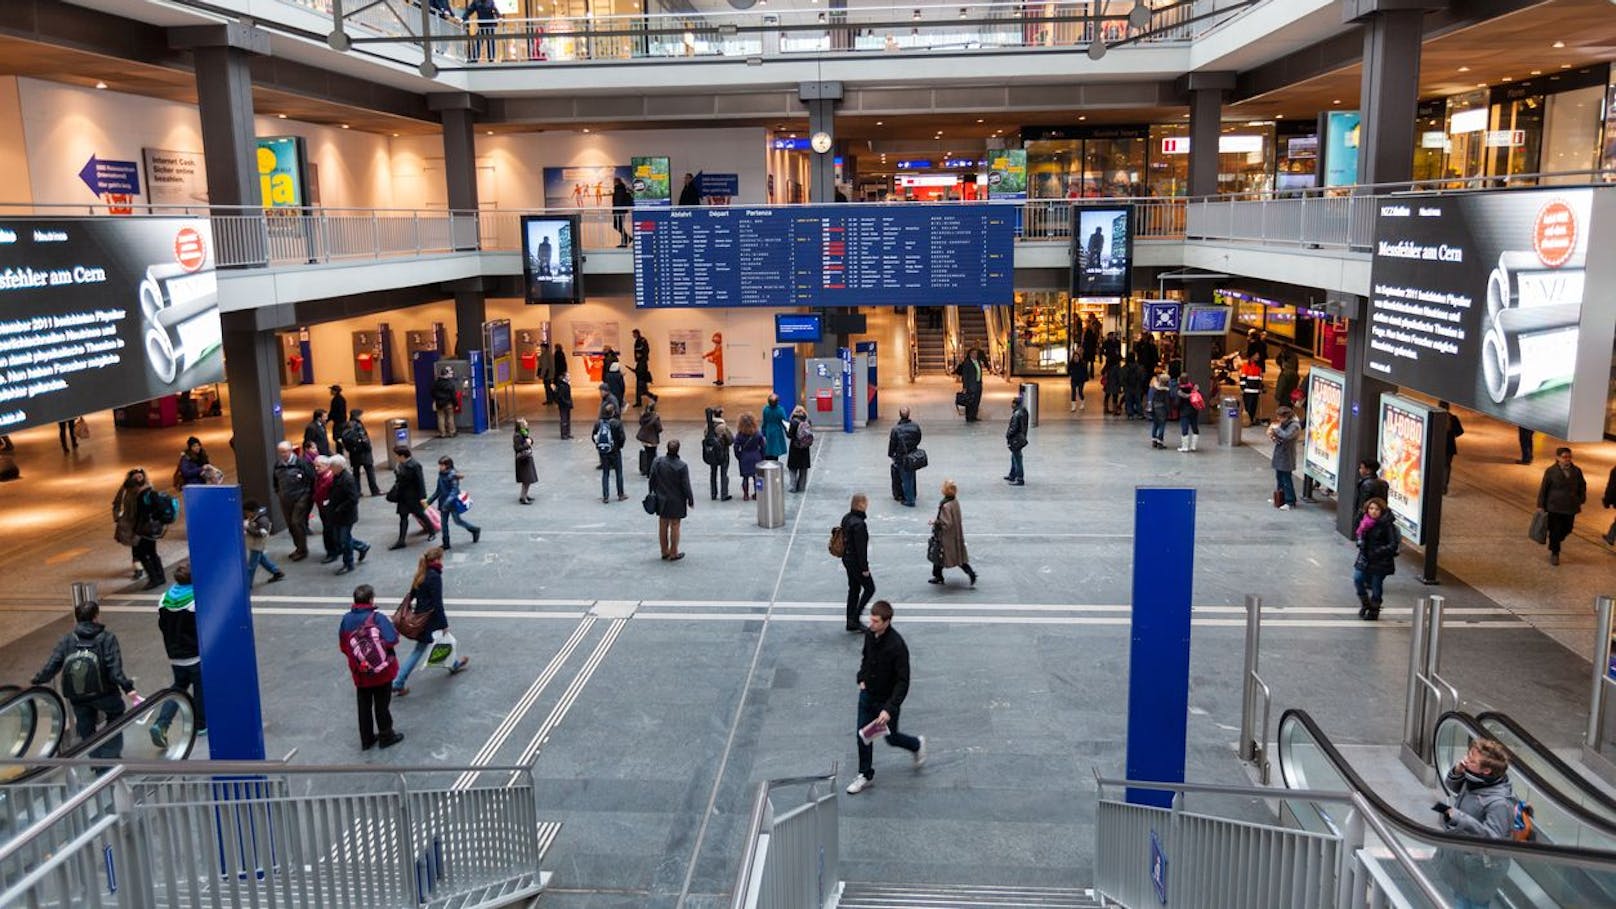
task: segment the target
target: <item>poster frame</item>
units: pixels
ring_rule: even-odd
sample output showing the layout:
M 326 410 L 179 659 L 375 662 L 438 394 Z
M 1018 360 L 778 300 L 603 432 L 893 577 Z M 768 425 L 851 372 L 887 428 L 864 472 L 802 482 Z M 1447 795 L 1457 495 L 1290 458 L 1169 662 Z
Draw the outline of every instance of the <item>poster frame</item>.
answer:
M 1388 506 L 1405 541 L 1417 546 L 1424 545 L 1427 513 L 1426 505 L 1432 490 L 1430 464 L 1437 440 L 1433 439 L 1431 415 L 1436 408 L 1403 396 L 1389 393 L 1382 395 L 1377 405 L 1376 455 L 1382 466 L 1382 476 L 1388 484 Z M 1418 496 L 1408 503 L 1399 492 L 1405 471 L 1399 466 L 1400 458 L 1388 446 L 1388 429 L 1391 415 L 1418 422 L 1419 453 L 1413 460 L 1418 480 Z
M 1339 493 L 1343 472 L 1341 442 L 1346 389 L 1345 373 L 1330 368 L 1315 366 L 1308 373 L 1306 420 L 1304 425 L 1303 474 L 1322 487 Z M 1321 387 L 1328 383 L 1335 385 L 1334 430 L 1334 454 L 1326 448 L 1315 446 L 1315 441 L 1321 432 L 1329 433 L 1328 426 L 1330 394 Z

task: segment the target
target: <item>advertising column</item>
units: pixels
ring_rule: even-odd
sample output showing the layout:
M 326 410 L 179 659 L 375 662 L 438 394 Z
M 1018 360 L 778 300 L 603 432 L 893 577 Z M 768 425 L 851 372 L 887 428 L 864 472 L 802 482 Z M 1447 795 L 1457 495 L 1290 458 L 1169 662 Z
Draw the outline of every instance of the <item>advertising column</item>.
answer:
M 1356 465 L 1341 465 L 1342 410 L 1345 386 L 1344 376 L 1339 372 L 1321 367 L 1313 367 L 1309 374 L 1304 449 L 1304 476 L 1326 489 L 1339 492 L 1341 488 L 1341 472 L 1354 470 Z M 1354 481 L 1348 480 L 1348 489 L 1352 488 Z
M 1436 565 L 1439 545 L 1441 503 L 1446 467 L 1444 452 L 1448 414 L 1400 395 L 1382 395 L 1379 407 L 1378 457 L 1388 489 L 1387 502 L 1395 522 L 1405 541 L 1424 548 L 1424 570 L 1420 580 L 1427 584 L 1437 584 Z

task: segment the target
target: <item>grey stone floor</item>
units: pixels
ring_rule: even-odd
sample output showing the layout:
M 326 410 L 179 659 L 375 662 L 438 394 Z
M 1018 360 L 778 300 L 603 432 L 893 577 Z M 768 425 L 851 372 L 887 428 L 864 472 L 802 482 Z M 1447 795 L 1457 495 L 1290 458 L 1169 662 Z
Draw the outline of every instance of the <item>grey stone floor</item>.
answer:
M 952 385 L 929 382 L 883 393 L 888 415 L 902 402 L 914 405 L 934 465 L 921 475 L 920 508 L 904 509 L 890 499 L 884 450 L 887 422 L 850 436 L 821 429 L 808 493 L 788 498 L 785 527 L 761 530 L 749 505 L 708 501 L 704 465 L 691 463 L 699 500 L 685 527 L 686 560 L 663 564 L 628 456 L 630 502 L 602 505 L 589 442 L 562 442 L 542 423 L 537 504 L 517 506 L 507 433 L 423 443 L 422 463 L 453 454 L 478 504 L 467 517 L 487 529 L 476 546 L 459 529 L 445 578 L 451 621 L 473 666 L 456 679 L 421 668 L 394 714 L 408 741 L 387 753 L 359 752 L 349 684 L 334 641 L 335 624 L 353 582 L 374 583 L 389 603 L 402 593 L 423 543 L 397 553 L 378 548 L 355 576 L 337 579 L 312 561 L 289 565 L 286 582 L 254 589 L 269 752 L 305 763 L 468 764 L 483 750 L 492 764 L 532 761 L 544 818 L 565 824 L 545 864 L 557 874 L 545 906 L 571 907 L 719 906 L 732 885 L 753 781 L 839 769 L 844 783 L 856 761 L 851 739 L 858 640 L 840 629 L 845 580 L 824 541 L 855 490 L 869 492 L 877 596 L 893 600 L 914 660 L 914 686 L 903 717 L 906 730 L 927 735 L 933 759 L 917 772 L 904 754 L 877 745 L 877 785 L 842 802 L 842 873 L 849 879 L 1079 887 L 1091 880 L 1094 771 L 1120 776 L 1124 760 L 1133 487 L 1190 484 L 1198 493 L 1188 777 L 1245 783 L 1235 752 L 1245 593 L 1261 594 L 1269 608 L 1261 666 L 1280 709 L 1304 706 L 1342 743 L 1393 745 L 1401 730 L 1409 603 L 1423 594 L 1411 556 L 1388 585 L 1388 612 L 1379 624 L 1359 623 L 1350 587 L 1351 547 L 1334 534 L 1328 505 L 1279 514 L 1266 504 L 1273 477 L 1259 448 L 1151 451 L 1142 424 L 1064 413 L 1051 386 L 1027 455 L 1028 486 L 1008 488 L 1002 433 L 1009 386 L 991 386 L 985 423 L 966 427 L 951 412 Z M 1470 703 L 1514 712 L 1551 745 L 1574 744 L 1586 709 L 1588 662 L 1480 590 L 1451 575 L 1440 589 L 1451 607 L 1444 670 Z M 957 479 L 977 586 L 926 584 L 925 535 L 943 478 Z M 0 647 L 1 682 L 28 676 L 68 625 L 50 588 L 10 583 L 0 608 L 47 618 Z M 107 583 L 102 596 L 142 689 L 167 679 L 150 598 Z M 98 518 L 36 557 L 75 571 L 121 564 Z M 668 395 L 668 431 L 696 454 L 702 396 Z M 389 505 L 367 498 L 358 536 L 385 546 L 397 527 Z M 726 390 L 730 415 L 761 403 L 757 390 Z M 11 579 L 30 577 L 14 558 L 3 569 Z M 1219 805 L 1258 818 L 1260 805 Z M 271 544 L 277 558 L 291 548 L 282 536 Z M 496 730 L 526 701 L 503 737 Z

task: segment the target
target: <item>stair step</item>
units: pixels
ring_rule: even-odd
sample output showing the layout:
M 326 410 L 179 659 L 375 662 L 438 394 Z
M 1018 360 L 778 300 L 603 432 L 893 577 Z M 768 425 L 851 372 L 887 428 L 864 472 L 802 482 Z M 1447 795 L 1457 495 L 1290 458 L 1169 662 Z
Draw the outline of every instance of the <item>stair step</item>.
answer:
M 987 909 L 1032 909 L 1039 906 L 1045 909 L 1100 909 L 1104 905 L 1090 889 L 1074 889 L 956 885 L 872 883 L 846 882 L 837 909 L 967 909 L 972 906 Z

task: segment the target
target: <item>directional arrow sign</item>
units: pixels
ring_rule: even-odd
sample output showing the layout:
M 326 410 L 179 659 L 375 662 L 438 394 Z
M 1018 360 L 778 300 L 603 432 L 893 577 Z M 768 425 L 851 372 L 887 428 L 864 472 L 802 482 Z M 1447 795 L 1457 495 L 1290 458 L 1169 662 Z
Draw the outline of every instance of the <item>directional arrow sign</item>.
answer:
M 139 174 L 139 166 L 135 161 L 103 160 L 93 155 L 77 175 L 93 193 L 99 195 L 110 193 L 135 195 L 140 193 Z

